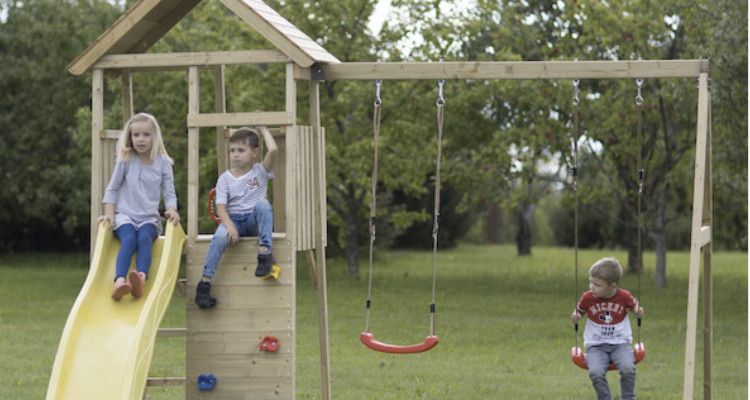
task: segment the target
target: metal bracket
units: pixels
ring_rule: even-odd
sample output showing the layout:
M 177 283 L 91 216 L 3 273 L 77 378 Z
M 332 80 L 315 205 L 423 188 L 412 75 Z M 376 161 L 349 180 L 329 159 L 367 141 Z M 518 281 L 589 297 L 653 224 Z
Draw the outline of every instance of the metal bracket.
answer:
M 325 80 L 324 76 L 324 72 L 323 65 L 318 63 L 315 63 L 310 66 L 310 79 L 314 81 L 321 81 Z

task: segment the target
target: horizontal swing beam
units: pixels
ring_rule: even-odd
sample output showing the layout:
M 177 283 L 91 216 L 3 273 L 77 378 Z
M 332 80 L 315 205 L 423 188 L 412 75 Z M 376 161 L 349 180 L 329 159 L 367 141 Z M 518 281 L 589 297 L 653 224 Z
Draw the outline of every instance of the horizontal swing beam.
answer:
M 95 68 L 110 69 L 156 70 L 183 70 L 190 66 L 207 67 L 211 66 L 253 64 L 278 63 L 286 63 L 291 61 L 285 54 L 277 50 L 248 50 L 244 51 L 189 52 L 171 53 L 127 54 L 120 54 L 103 56 L 94 66 Z
M 342 80 L 372 80 L 376 79 L 389 80 L 436 80 L 440 79 L 453 80 L 556 79 L 595 79 L 618 78 L 668 78 L 691 77 L 697 78 L 700 73 L 708 72 L 709 60 L 635 60 L 633 61 L 517 61 L 511 62 L 499 61 L 419 62 L 350 62 L 320 65 L 313 78 L 329 81 Z M 296 67 L 295 79 L 311 80 L 311 69 Z

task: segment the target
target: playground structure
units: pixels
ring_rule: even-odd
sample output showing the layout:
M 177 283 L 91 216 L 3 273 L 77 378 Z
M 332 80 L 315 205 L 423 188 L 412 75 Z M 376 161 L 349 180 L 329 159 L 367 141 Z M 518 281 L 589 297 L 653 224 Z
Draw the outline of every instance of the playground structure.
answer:
M 185 329 L 159 329 L 155 325 L 143 331 L 147 345 L 139 356 L 150 361 L 155 336 L 186 336 L 186 377 L 156 377 L 145 380 L 146 386 L 167 385 L 185 386 L 187 399 L 251 398 L 295 399 L 296 262 L 299 251 L 304 253 L 316 282 L 322 399 L 331 399 L 326 276 L 326 210 L 325 135 L 320 116 L 319 87 L 321 81 L 348 80 L 406 80 L 605 79 L 698 78 L 698 97 L 693 208 L 684 371 L 683 399 L 693 399 L 701 253 L 704 273 L 704 363 L 704 399 L 711 399 L 712 301 L 711 266 L 711 146 L 709 64 L 707 60 L 593 61 L 386 63 L 365 62 L 343 63 L 260 0 L 220 0 L 222 4 L 273 44 L 277 49 L 180 53 L 142 54 L 176 24 L 201 0 L 139 0 L 68 66 L 75 76 L 92 71 L 92 148 L 91 215 L 92 255 L 99 254 L 96 217 L 102 213 L 102 193 L 114 165 L 114 147 L 119 131 L 104 128 L 104 76 L 118 76 L 122 83 L 123 119 L 133 116 L 133 73 L 186 70 L 188 78 L 188 125 L 187 196 L 180 199 L 181 206 L 187 204 L 187 281 L 187 321 Z M 229 127 L 261 124 L 271 127 L 280 150 L 274 165 L 273 203 L 274 213 L 274 256 L 282 271 L 279 281 L 267 281 L 254 277 L 252 255 L 258 251 L 255 239 L 244 239 L 224 254 L 221 271 L 214 284 L 219 307 L 204 312 L 191 301 L 211 236 L 198 233 L 199 185 L 199 137 L 201 128 L 215 128 L 219 174 L 227 168 L 226 143 Z M 224 66 L 263 63 L 285 63 L 285 110 L 227 113 Z M 200 111 L 200 69 L 214 74 L 215 109 L 210 113 Z M 309 82 L 309 125 L 298 125 L 296 97 L 298 81 Z M 68 386 L 91 380 L 85 372 L 67 363 Z M 89 323 L 106 324 L 106 320 L 73 320 L 73 311 L 68 322 L 79 329 Z M 121 397 L 135 399 L 142 397 L 144 387 L 130 387 Z M 148 362 L 133 368 L 132 374 L 147 376 Z M 51 380 L 48 398 L 58 398 Z M 55 366 L 68 360 L 57 358 Z M 94 258 L 92 269 L 100 265 Z

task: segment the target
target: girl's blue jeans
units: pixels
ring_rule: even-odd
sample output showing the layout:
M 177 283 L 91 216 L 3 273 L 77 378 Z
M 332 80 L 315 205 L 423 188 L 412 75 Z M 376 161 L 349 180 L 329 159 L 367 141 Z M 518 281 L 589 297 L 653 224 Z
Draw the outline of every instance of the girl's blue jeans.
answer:
M 259 246 L 264 246 L 271 249 L 272 245 L 273 214 L 271 204 L 265 199 L 256 203 L 254 210 L 248 214 L 229 214 L 230 218 L 234 224 L 240 237 L 255 236 L 259 236 Z M 204 264 L 203 276 L 209 278 L 213 278 L 215 274 L 221 258 L 229 243 L 228 230 L 222 222 L 217 228 L 209 247 Z
M 131 224 L 124 224 L 115 230 L 115 234 L 122 244 L 116 259 L 116 266 L 115 279 L 126 276 L 129 269 L 133 254 L 137 251 L 136 262 L 136 270 L 148 274 L 152 258 L 152 246 L 154 241 L 158 236 L 158 228 L 154 225 L 149 223 L 137 229 Z

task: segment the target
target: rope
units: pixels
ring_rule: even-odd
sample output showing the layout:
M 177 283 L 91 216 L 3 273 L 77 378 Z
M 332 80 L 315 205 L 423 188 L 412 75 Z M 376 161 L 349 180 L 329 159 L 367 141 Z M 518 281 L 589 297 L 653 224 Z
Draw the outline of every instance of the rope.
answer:
M 382 102 L 380 96 L 381 80 L 375 81 L 376 89 L 376 95 L 374 103 L 373 122 L 373 141 L 374 147 L 371 183 L 370 217 L 369 224 L 370 239 L 369 244 L 368 288 L 367 292 L 365 318 L 365 332 L 370 332 L 369 323 L 371 304 L 373 273 L 374 244 L 376 239 L 376 206 L 379 156 L 379 140 L 381 121 L 381 110 Z M 433 224 L 432 234 L 433 242 L 432 285 L 432 295 L 430 307 L 430 335 L 435 336 L 436 291 L 437 275 L 437 252 L 439 225 L 441 180 L 442 144 L 445 99 L 443 95 L 444 81 L 440 80 L 438 84 L 438 98 L 436 102 L 437 109 L 436 114 L 438 136 L 437 141 L 437 146 Z
M 380 97 L 381 80 L 376 80 L 375 84 L 376 88 L 376 95 L 374 103 L 373 120 L 373 143 L 374 147 L 373 166 L 371 180 L 371 194 L 370 209 L 369 232 L 370 237 L 369 244 L 368 288 L 366 301 L 365 324 L 365 332 L 369 332 L 369 321 L 371 305 L 374 247 L 376 236 L 376 209 L 377 187 L 378 175 L 379 153 L 379 139 L 381 120 L 381 111 L 382 101 Z
M 430 306 L 430 332 L 433 337 L 435 334 L 435 312 L 436 296 L 437 264 L 437 253 L 440 209 L 441 175 L 442 142 L 443 132 L 444 110 L 445 100 L 443 96 L 444 80 L 439 80 L 438 85 L 439 90 L 436 105 L 436 109 L 437 131 L 438 135 L 437 142 L 436 168 L 434 196 L 433 228 L 432 232 L 433 242 L 433 258 L 432 281 L 432 298 Z
M 642 164 L 642 157 L 643 105 L 644 100 L 641 93 L 643 83 L 642 79 L 636 79 L 637 89 L 637 93 L 635 100 L 638 112 L 637 139 L 637 160 L 636 171 L 638 179 L 636 209 L 636 245 L 637 249 L 636 262 L 637 266 L 636 270 L 637 278 L 637 282 L 636 295 L 639 302 L 641 298 L 641 275 L 643 267 L 642 252 L 642 202 L 645 173 Z M 641 319 L 639 316 L 637 326 L 637 343 L 641 342 L 640 337 Z
M 573 80 L 573 95 L 572 102 L 574 107 L 573 114 L 573 164 L 571 169 L 572 181 L 572 190 L 574 194 L 574 268 L 575 272 L 574 283 L 574 303 L 577 307 L 579 289 L 578 284 L 579 276 L 578 272 L 579 268 L 578 253 L 578 222 L 579 198 L 577 188 L 578 157 L 579 120 L 580 116 L 579 105 L 580 101 L 578 95 L 580 80 Z M 575 347 L 578 347 L 578 323 L 575 323 L 574 337 L 575 343 Z

